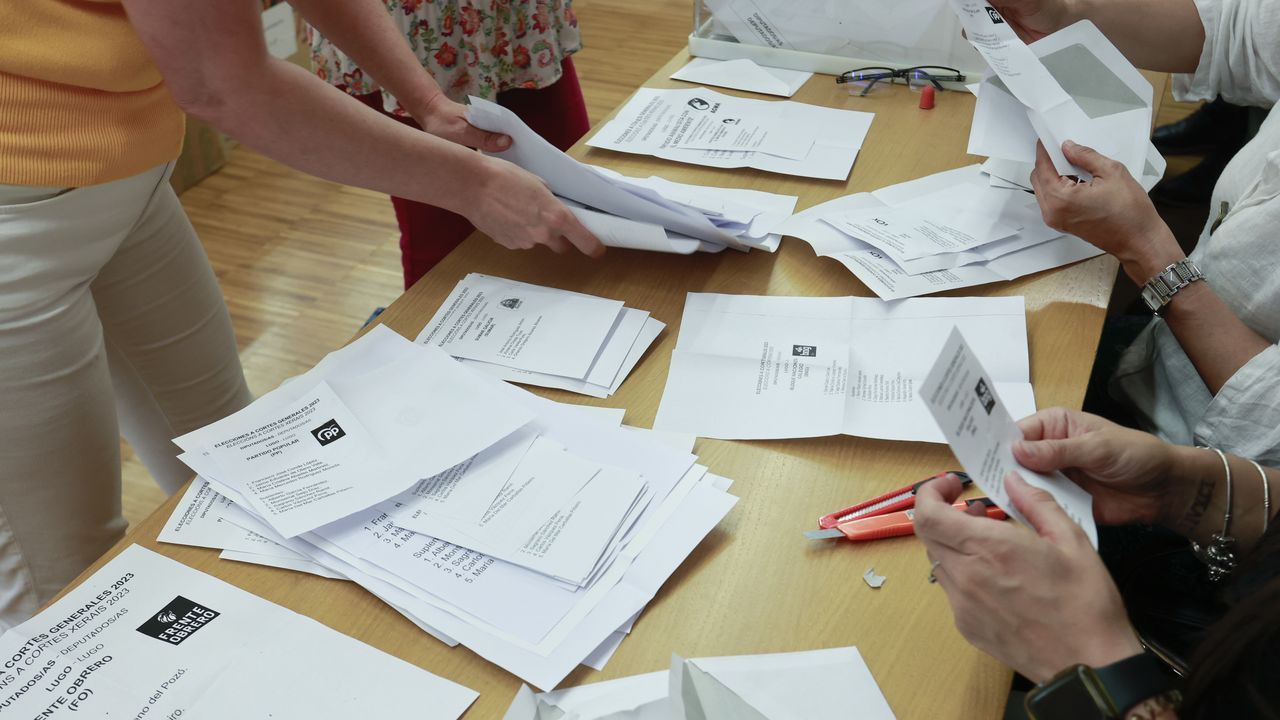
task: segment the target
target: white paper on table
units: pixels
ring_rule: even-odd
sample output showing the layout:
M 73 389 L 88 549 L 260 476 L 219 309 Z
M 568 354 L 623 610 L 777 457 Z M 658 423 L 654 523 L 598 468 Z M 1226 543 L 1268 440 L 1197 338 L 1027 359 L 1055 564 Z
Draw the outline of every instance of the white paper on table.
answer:
M 392 575 L 353 557 L 342 558 L 300 541 L 285 541 L 365 587 L 416 622 L 458 639 L 477 653 L 538 687 L 552 688 L 620 626 L 642 609 L 688 554 L 731 508 L 737 500 L 707 483 L 694 482 L 685 499 L 670 499 L 658 517 L 659 522 L 650 529 L 640 548 L 627 548 L 636 556 L 613 583 L 603 579 L 596 589 L 599 598 L 588 606 L 590 611 L 566 626 L 566 633 L 545 651 L 527 648 L 500 632 L 465 619 L 467 613 L 447 609 L 400 589 Z
M 865 662 L 855 646 L 799 652 L 690 659 L 685 662 L 673 656 L 670 681 L 673 716 L 680 718 L 704 717 L 708 720 L 723 720 L 754 715 L 769 720 L 807 720 L 828 715 L 833 707 L 849 708 L 860 720 L 894 720 L 894 715 Z
M 1008 43 L 1017 72 L 1011 75 L 992 63 L 998 73 L 983 80 L 975 110 L 968 152 L 1032 164 L 1035 159 L 1035 139 L 1041 141 L 1060 174 L 1089 177 L 1088 173 L 1070 164 L 1060 150 L 1066 139 L 1089 147 L 1124 164 L 1135 178 L 1144 177 L 1154 92 L 1150 84 L 1090 21 L 1083 20 L 1025 47 L 1003 22 L 990 26 L 1013 37 Z M 952 0 L 954 5 L 984 7 L 972 0 Z M 1030 93 L 1024 81 L 1032 77 L 1037 88 Z
M 438 347 L 454 357 L 476 360 L 578 379 L 585 378 L 623 310 L 623 302 L 474 273 L 470 273 L 460 281 L 419 335 L 418 343 Z
M 346 580 L 347 579 L 317 563 L 284 548 L 280 548 L 290 555 L 257 553 L 234 550 L 223 550 L 219 555 L 220 559 L 231 561 L 289 570 L 314 575 L 328 579 Z
M 643 326 L 628 351 L 611 384 L 606 386 L 594 384 L 585 380 L 579 380 L 541 373 L 535 373 L 495 364 L 464 360 L 463 364 L 500 379 L 512 382 L 566 390 L 599 398 L 608 397 L 618 390 L 665 327 L 665 324 L 651 317 L 646 317 Z M 612 353 L 612 344 L 616 339 L 612 335 L 601 355 Z M 643 312 L 626 307 L 623 314 Z
M 753 152 L 794 159 L 802 159 L 807 156 L 815 139 L 782 124 L 785 106 L 774 103 L 721 94 L 703 89 L 701 93 L 680 102 L 668 102 L 651 111 L 657 115 L 655 119 L 666 133 L 661 147 L 666 148 L 737 152 Z
M 286 720 L 362 717 L 414 717 L 455 720 L 473 703 L 478 694 L 370 647 L 314 621 L 136 545 L 131 545 L 71 592 L 32 619 L 8 631 L 0 641 L 5 657 L 30 656 L 33 648 L 40 645 L 49 657 L 34 664 L 46 674 L 65 663 L 70 677 L 83 679 L 78 692 L 67 693 L 68 684 L 35 683 L 28 692 L 16 695 L 7 709 L 34 718 L 48 709 L 73 711 L 85 717 L 178 717 L 206 720 L 246 717 L 271 717 Z M 96 622 L 83 622 L 85 609 L 94 608 Z M 57 624 L 67 632 L 50 636 L 47 630 Z M 73 654 L 74 647 L 100 650 Z
M 930 211 L 891 205 L 887 208 L 852 211 L 822 218 L 827 222 L 846 234 L 878 248 L 900 263 L 928 256 L 965 251 L 1009 237 L 1017 233 L 1021 228 L 1001 222 L 997 216 L 968 213 L 952 213 L 942 209 Z
M 750 167 L 770 172 L 836 180 L 846 180 L 873 119 L 873 114 L 817 106 L 790 101 L 749 101 L 761 104 L 783 106 L 779 122 L 792 136 L 812 141 L 812 146 L 805 158 L 793 159 L 757 152 L 702 150 L 673 147 L 667 138 L 675 131 L 670 125 L 679 114 L 678 108 L 693 103 L 714 103 L 727 96 L 704 89 L 672 90 L 640 88 L 615 116 L 586 141 L 589 146 L 624 152 L 652 155 L 669 160 L 725 168 Z
M 552 691 L 535 695 L 527 686 L 521 686 L 503 720 L 546 720 L 551 717 L 563 717 L 578 720 L 671 720 L 668 698 L 668 671 L 660 671 Z
M 791 97 L 814 73 L 762 66 L 747 58 L 724 61 L 698 57 L 694 59 L 669 77 L 689 82 L 786 97 Z
M 1093 516 L 1091 495 L 1060 473 L 1044 474 L 1023 468 L 1012 455 L 1012 444 L 1024 438 L 1000 392 L 966 340 L 966 334 L 957 326 L 952 331 L 927 378 L 920 387 L 919 392 L 965 470 L 996 504 L 1019 521 L 1029 525 L 1026 519 L 1010 502 L 1004 479 L 1008 473 L 1015 472 L 1028 484 L 1051 493 L 1062 508 L 1085 532 L 1096 549 L 1097 531 Z M 980 347 L 985 340 L 977 338 Z
M 816 298 L 688 294 L 681 328 L 654 428 L 728 439 L 769 439 L 845 434 L 884 439 L 941 442 L 945 439 L 929 421 L 929 413 L 915 391 L 954 324 L 986 340 L 981 349 L 1006 394 L 1023 415 L 1036 411 L 1030 383 L 1024 305 L 1022 297 L 917 299 L 888 304 L 869 298 Z
M 217 493 L 203 477 L 196 477 L 188 486 L 157 538 L 160 542 L 215 549 L 231 549 L 248 552 L 259 552 L 262 546 L 275 544 L 266 538 L 250 533 L 224 520 L 224 509 L 231 504 L 228 499 Z
M 533 131 L 510 110 L 490 101 L 471 96 L 467 120 L 477 128 L 509 135 L 513 140 L 512 148 L 493 155 L 509 161 L 542 178 L 556 196 L 570 199 L 598 211 L 640 222 L 655 224 L 682 235 L 713 243 L 741 249 L 746 249 L 732 234 L 721 231 L 697 210 L 664 200 L 655 194 L 639 192 L 634 188 L 624 188 L 567 155 Z

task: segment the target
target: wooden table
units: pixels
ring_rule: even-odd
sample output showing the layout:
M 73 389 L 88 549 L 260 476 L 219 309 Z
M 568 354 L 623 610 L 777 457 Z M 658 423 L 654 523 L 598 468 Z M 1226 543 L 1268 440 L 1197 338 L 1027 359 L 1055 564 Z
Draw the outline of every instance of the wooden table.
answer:
M 996 718 L 1004 706 L 1011 671 L 968 645 L 956 631 L 942 591 L 926 582 L 929 567 L 920 543 L 909 537 L 864 544 L 812 543 L 801 537 L 822 513 L 957 465 L 946 446 L 840 437 L 743 443 L 700 439 L 696 451 L 713 472 L 731 478 L 741 502 L 670 579 L 603 673 L 579 667 L 562 687 L 667 668 L 673 652 L 686 657 L 787 651 L 857 645 L 899 718 Z M 789 238 L 777 254 L 727 252 L 686 257 L 613 250 L 601 261 L 544 251 L 510 252 L 474 235 L 382 314 L 380 321 L 412 339 L 463 275 L 478 272 L 610 297 L 649 311 L 669 327 L 615 396 L 606 400 L 534 388 L 535 392 L 563 401 L 626 408 L 626 423 L 651 427 L 663 389 L 686 292 L 823 296 L 871 294 L 858 280 L 836 262 L 816 257 L 806 243 Z M 868 98 L 851 97 L 828 76 L 815 76 L 794 99 L 877 114 L 848 184 L 742 170 L 717 170 L 576 146 L 571 155 L 633 175 L 658 174 L 677 181 L 761 189 L 801 196 L 800 209 L 855 191 L 866 191 L 977 161 L 964 153 L 974 98 L 965 92 L 940 92 L 934 111 L 917 110 L 917 96 L 901 86 Z M 354 584 L 219 560 L 214 551 L 156 543 L 156 534 L 176 504 L 175 497 L 137 527 L 107 557 L 136 542 L 303 614 L 481 693 L 467 718 L 501 718 L 520 681 L 462 647 L 449 650 Z M 1026 295 L 1032 377 L 1039 405 L 1080 406 L 1117 264 L 1105 256 L 1023 279 L 951 294 Z M 687 59 L 682 52 L 650 80 L 650 86 L 678 87 L 666 77 Z M 881 589 L 871 590 L 860 577 L 871 566 L 889 579 Z

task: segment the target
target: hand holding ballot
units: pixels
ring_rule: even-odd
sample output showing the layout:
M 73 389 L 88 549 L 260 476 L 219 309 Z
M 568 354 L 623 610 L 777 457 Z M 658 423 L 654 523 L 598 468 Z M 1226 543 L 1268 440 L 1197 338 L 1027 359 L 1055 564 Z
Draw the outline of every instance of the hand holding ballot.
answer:
M 1036 532 L 1032 533 L 1013 525 L 955 511 L 951 505 L 963 490 L 959 479 L 951 476 L 925 483 L 916 496 L 915 530 L 936 566 L 932 571 L 952 606 L 958 631 L 970 642 L 1039 684 L 1054 676 L 1059 670 L 1079 663 L 1100 668 L 1142 651 L 1131 627 L 1121 597 L 1106 568 L 1081 528 L 1063 511 L 1051 494 L 1028 484 L 1011 472 L 1005 484 L 1012 502 Z

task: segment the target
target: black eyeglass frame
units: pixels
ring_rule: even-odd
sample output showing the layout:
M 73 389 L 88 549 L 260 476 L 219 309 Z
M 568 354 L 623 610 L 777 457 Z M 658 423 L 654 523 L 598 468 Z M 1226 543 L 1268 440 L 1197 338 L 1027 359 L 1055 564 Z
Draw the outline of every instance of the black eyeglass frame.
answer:
M 879 81 L 888 79 L 891 83 L 899 79 L 908 81 L 912 78 L 927 80 L 938 90 L 946 90 L 940 82 L 965 82 L 966 76 L 957 69 L 944 66 L 922 65 L 907 68 L 869 67 L 859 68 L 842 73 L 836 77 L 836 84 L 843 84 L 861 81 L 869 81 L 859 95 L 866 96 Z M 929 71 L 943 71 L 938 73 Z

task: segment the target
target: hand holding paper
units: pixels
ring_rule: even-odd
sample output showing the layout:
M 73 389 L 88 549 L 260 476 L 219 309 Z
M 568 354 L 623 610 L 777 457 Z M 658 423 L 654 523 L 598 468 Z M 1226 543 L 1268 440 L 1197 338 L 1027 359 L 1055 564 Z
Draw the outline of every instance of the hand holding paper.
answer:
M 957 478 L 948 477 L 926 483 L 916 495 L 915 529 L 934 563 L 933 574 L 951 602 L 956 626 L 968 641 L 1036 682 L 1044 682 L 1065 667 L 1081 663 L 1094 667 L 1104 666 L 1142 651 L 1128 620 L 1123 602 L 1104 564 L 1081 532 L 1049 493 L 1035 489 L 1015 475 L 1009 475 L 1008 495 L 1036 532 L 1026 532 L 1006 523 L 958 512 L 950 506 L 962 489 Z
M 999 507 L 1024 524 L 1034 525 L 1012 502 L 1004 479 L 1012 472 L 1027 484 L 1047 492 L 1055 498 L 1067 515 L 1082 528 L 1093 546 L 1097 547 L 1097 533 L 1092 510 L 1092 499 L 1088 493 L 1060 473 L 1043 474 L 1023 468 L 1013 457 L 1012 444 L 1024 438 L 1001 398 L 996 393 L 993 382 L 965 341 L 964 336 L 955 327 L 943 348 L 938 360 L 920 388 L 920 395 L 931 412 L 965 470 Z

